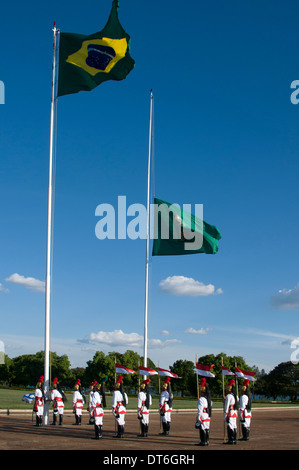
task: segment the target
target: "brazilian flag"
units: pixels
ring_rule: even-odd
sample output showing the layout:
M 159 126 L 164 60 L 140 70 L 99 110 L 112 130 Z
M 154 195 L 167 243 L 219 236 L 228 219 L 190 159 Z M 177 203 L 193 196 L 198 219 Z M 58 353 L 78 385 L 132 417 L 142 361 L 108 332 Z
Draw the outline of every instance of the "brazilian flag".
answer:
M 209 224 L 198 217 L 175 205 L 156 198 L 154 200 L 154 238 L 152 256 L 173 255 L 183 255 L 200 253 L 215 254 L 218 252 L 218 242 L 222 237 L 217 227 Z
M 134 68 L 135 62 L 130 56 L 129 52 L 130 48 L 130 36 L 125 32 L 118 19 L 118 10 L 119 4 L 118 0 L 114 0 L 108 22 L 102 31 L 88 36 L 70 33 L 60 33 L 58 89 L 57 96 L 76 93 L 82 90 L 90 91 L 101 83 L 107 80 L 120 80 L 125 79 L 128 73 Z

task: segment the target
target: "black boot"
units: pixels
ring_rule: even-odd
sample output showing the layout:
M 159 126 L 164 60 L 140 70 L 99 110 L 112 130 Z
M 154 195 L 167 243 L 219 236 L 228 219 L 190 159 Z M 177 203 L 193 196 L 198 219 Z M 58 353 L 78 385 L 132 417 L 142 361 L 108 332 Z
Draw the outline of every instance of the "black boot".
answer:
M 100 426 L 98 425 L 94 425 L 95 435 L 95 437 L 93 439 L 99 440 L 100 438 Z
M 233 436 L 233 432 L 234 432 L 228 425 L 227 430 L 228 439 L 227 444 L 231 445 L 234 444 Z
M 203 431 L 201 427 L 200 426 L 199 433 L 200 441 L 198 445 L 201 446 L 205 445 L 203 443 L 204 438 L 203 435 Z
M 54 412 L 53 416 L 53 420 L 52 425 L 56 425 L 57 423 L 57 416 Z
M 139 437 L 145 437 L 145 426 L 141 421 L 140 423 L 140 432 Z
M 36 415 L 36 426 L 40 426 L 40 422 L 39 417 L 40 416 Z
M 163 421 L 162 420 L 163 433 L 162 431 L 161 435 L 166 435 L 167 431 L 167 423 Z
M 170 431 L 170 422 L 167 422 L 166 425 L 166 435 L 169 435 Z
M 117 432 L 116 436 L 113 437 L 116 437 L 118 439 L 120 439 L 124 437 L 124 426 L 120 426 L 118 423 L 117 428 Z
M 242 425 L 242 439 L 239 440 L 248 441 L 249 439 L 249 432 L 250 432 L 249 428 L 246 428 L 248 427 Z
M 207 442 L 207 435 L 205 430 L 201 429 L 200 430 L 200 437 L 201 441 L 199 445 L 201 446 L 205 446 L 208 445 Z
M 59 416 L 59 425 L 62 425 L 63 423 L 63 416 L 61 413 Z

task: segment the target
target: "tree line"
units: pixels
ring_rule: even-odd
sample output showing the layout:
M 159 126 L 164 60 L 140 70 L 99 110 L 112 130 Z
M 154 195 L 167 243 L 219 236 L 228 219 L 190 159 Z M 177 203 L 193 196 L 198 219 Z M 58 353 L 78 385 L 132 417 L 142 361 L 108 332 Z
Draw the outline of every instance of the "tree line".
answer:
M 143 378 L 138 372 L 138 367 L 143 365 L 143 357 L 129 349 L 125 353 L 111 352 L 107 354 L 101 351 L 97 351 L 92 359 L 87 362 L 85 367 L 72 368 L 67 355 L 58 356 L 55 352 L 50 353 L 51 376 L 51 382 L 56 376 L 63 388 L 72 390 L 76 380 L 80 379 L 83 387 L 88 389 L 93 381 L 99 381 L 107 377 L 106 389 L 112 391 L 116 380 L 115 363 L 119 363 L 126 367 L 134 370 L 137 374 L 123 375 L 124 388 L 129 392 L 133 392 L 137 390 Z M 234 372 L 236 366 L 243 370 L 255 372 L 256 381 L 251 384 L 255 395 L 261 395 L 274 400 L 280 397 L 287 397 L 292 401 L 297 401 L 299 394 L 299 365 L 288 362 L 281 363 L 268 373 L 255 366 L 249 366 L 241 356 L 228 356 L 223 353 L 216 355 L 211 354 L 199 357 L 197 363 L 209 366 L 214 364 L 213 371 L 215 377 L 207 378 L 211 391 L 212 396 L 222 398 L 223 392 L 222 364 Z M 4 364 L 0 364 L 0 385 L 11 387 L 34 387 L 39 377 L 43 375 L 44 365 L 44 352 L 40 351 L 35 354 L 23 355 L 10 359 L 6 354 Z M 195 365 L 193 361 L 179 359 L 169 366 L 169 370 L 181 378 L 172 380 L 172 390 L 180 396 L 189 396 L 196 397 L 199 377 L 194 373 Z M 150 376 L 152 392 L 158 393 L 164 377 Z M 148 358 L 147 367 L 157 370 L 157 366 Z M 225 384 L 231 377 L 224 377 Z

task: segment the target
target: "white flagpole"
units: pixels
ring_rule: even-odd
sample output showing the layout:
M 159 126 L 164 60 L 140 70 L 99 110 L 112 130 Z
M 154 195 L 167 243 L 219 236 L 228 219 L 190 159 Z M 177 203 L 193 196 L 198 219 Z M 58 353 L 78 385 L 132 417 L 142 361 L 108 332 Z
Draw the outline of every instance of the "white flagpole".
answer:
M 49 418 L 49 407 L 50 371 L 50 330 L 51 308 L 52 269 L 52 240 L 53 218 L 53 166 L 54 144 L 55 112 L 56 88 L 55 84 L 56 80 L 56 53 L 57 35 L 59 31 L 56 28 L 56 23 L 54 23 L 53 32 L 53 53 L 52 76 L 51 112 L 50 117 L 50 135 L 49 158 L 49 174 L 48 197 L 48 208 L 47 231 L 47 247 L 46 270 L 46 283 L 45 306 L 45 348 L 44 371 L 44 393 L 45 397 L 44 416 L 44 424 L 47 425 Z
M 147 358 L 148 336 L 148 329 L 147 325 L 148 319 L 148 305 L 149 283 L 149 249 L 150 215 L 150 184 L 151 162 L 151 155 L 152 133 L 152 126 L 153 104 L 153 92 L 151 89 L 150 111 L 149 134 L 148 164 L 147 192 L 147 221 L 146 244 L 146 263 L 145 286 L 145 307 L 144 330 L 144 357 L 143 366 L 147 368 Z

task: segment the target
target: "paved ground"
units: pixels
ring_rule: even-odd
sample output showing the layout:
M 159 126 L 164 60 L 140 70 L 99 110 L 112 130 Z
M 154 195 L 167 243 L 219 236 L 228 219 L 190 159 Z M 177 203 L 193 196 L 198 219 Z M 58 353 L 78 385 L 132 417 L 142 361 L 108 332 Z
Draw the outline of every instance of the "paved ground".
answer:
M 166 436 L 159 435 L 160 431 L 160 422 L 158 413 L 152 412 L 150 416 L 149 436 L 145 438 L 139 437 L 139 424 L 135 412 L 126 414 L 125 439 L 115 439 L 115 422 L 109 409 L 105 413 L 102 439 L 98 441 L 92 439 L 94 434 L 93 426 L 89 425 L 87 411 L 83 416 L 81 426 L 74 426 L 74 415 L 70 413 L 65 413 L 63 426 L 56 426 L 48 425 L 37 428 L 31 414 L 11 412 L 8 416 L 4 414 L 0 414 L 0 450 L 27 450 L 45 450 L 49 451 L 58 450 L 70 451 L 77 450 L 95 450 L 110 451 L 107 455 L 114 451 L 118 451 L 117 456 L 123 452 L 146 451 L 167 451 L 171 453 L 188 453 L 209 452 L 213 450 L 231 451 L 240 450 L 299 450 L 299 408 L 278 408 L 274 409 L 254 409 L 250 438 L 248 442 L 238 441 L 236 445 L 232 446 L 224 444 L 224 429 L 223 416 L 221 410 L 215 410 L 212 417 L 210 435 L 210 446 L 202 448 L 196 445 L 199 441 L 198 432 L 194 427 L 196 415 L 194 412 L 173 412 L 170 435 Z

